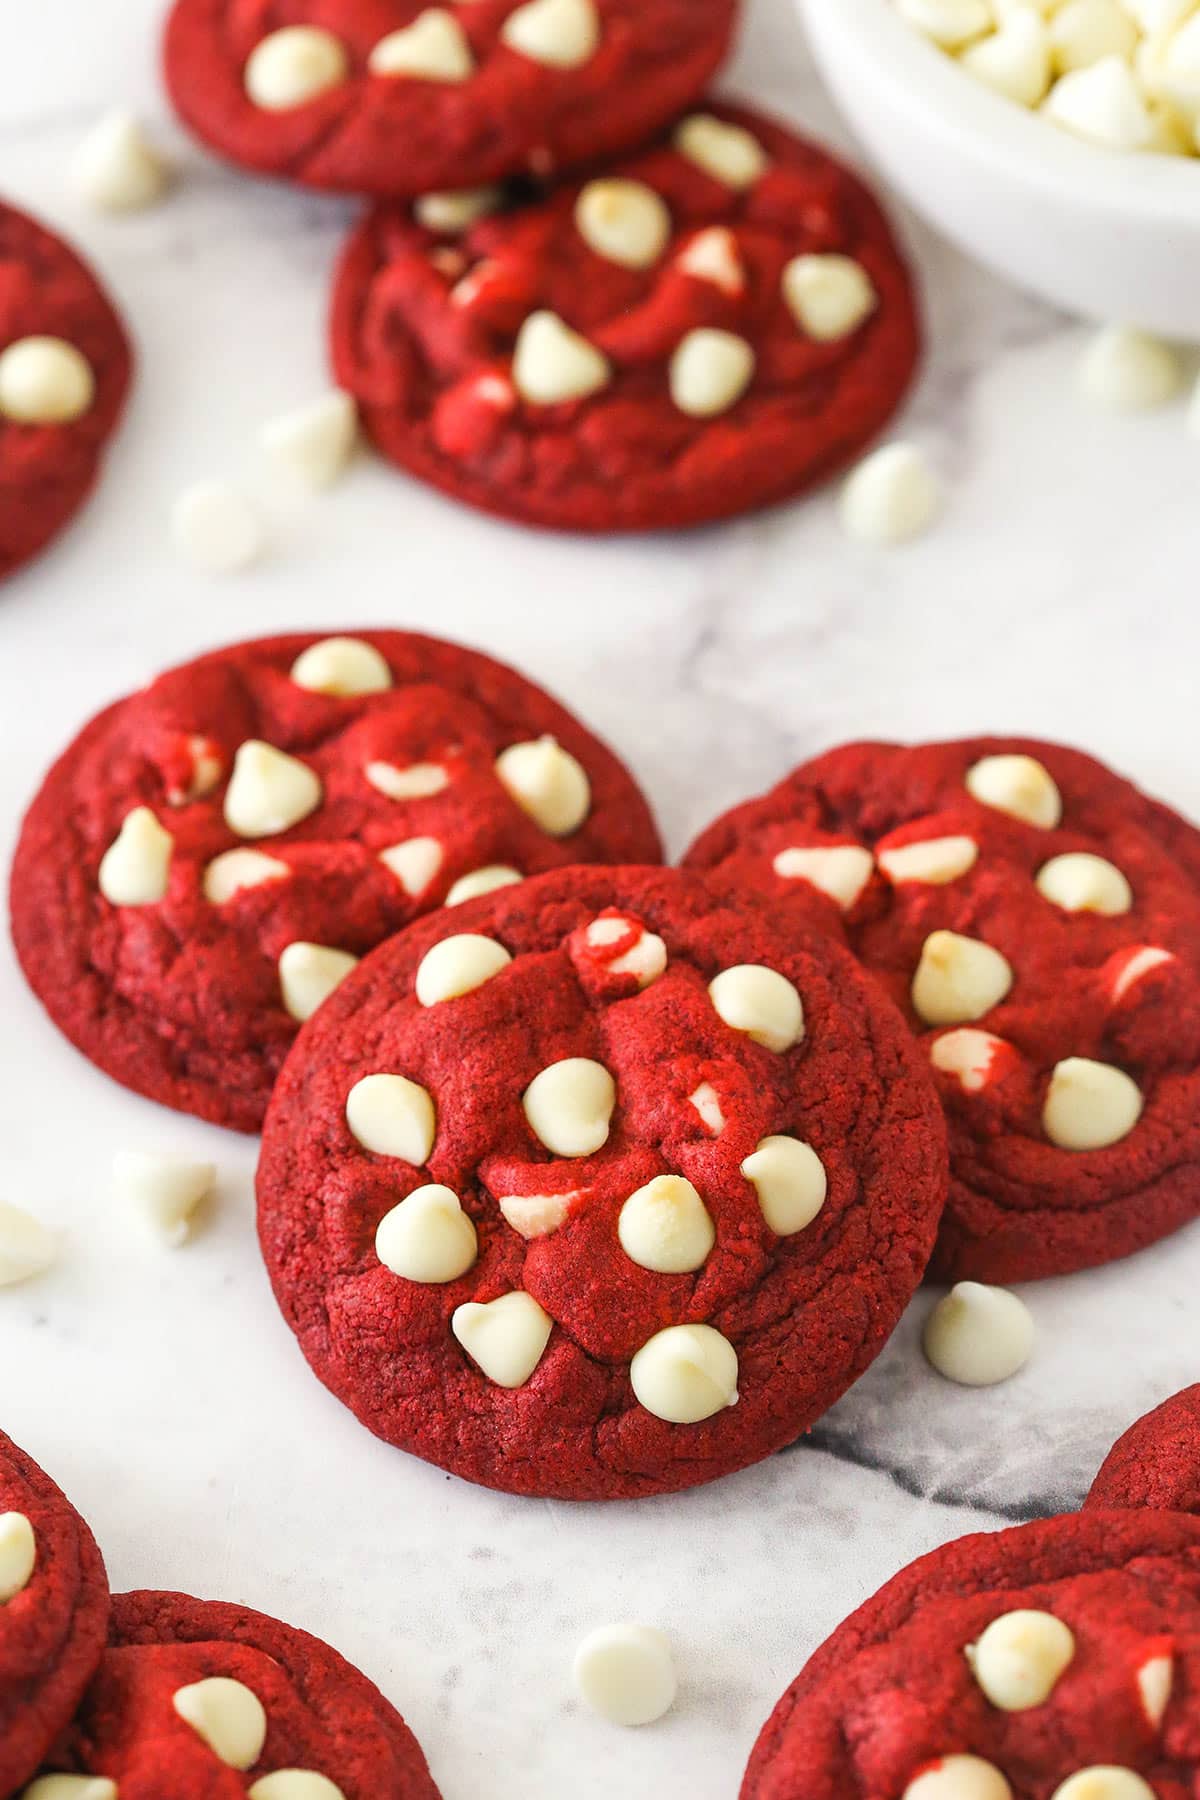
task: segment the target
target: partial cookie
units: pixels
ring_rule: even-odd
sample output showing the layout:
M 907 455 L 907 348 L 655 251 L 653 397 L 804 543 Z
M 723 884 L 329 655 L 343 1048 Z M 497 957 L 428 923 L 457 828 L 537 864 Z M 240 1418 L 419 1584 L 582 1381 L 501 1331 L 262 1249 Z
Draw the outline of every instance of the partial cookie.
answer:
M 954 1542 L 910 1565 L 833 1634 L 778 1705 L 752 1753 L 740 1800 L 946 1800 L 1181 1800 L 1200 1778 L 1195 1696 L 1200 1687 L 1200 1520 L 1168 1515 L 1111 1513 L 1062 1517 Z
M 120 419 L 131 377 L 133 356 L 121 321 L 92 272 L 66 244 L 33 219 L 0 202 L 0 581 L 36 555 L 54 539 L 84 503 L 96 480 L 104 450 Z
M 25 822 L 12 877 L 12 931 L 28 980 L 60 1028 L 96 1065 L 141 1094 L 244 1131 L 258 1129 L 276 1075 L 299 1025 L 366 951 L 419 914 L 548 868 L 579 862 L 658 858 L 660 846 L 647 805 L 624 767 L 564 709 L 524 677 L 471 650 L 412 634 L 368 631 L 349 639 L 296 635 L 232 646 L 174 670 L 95 718 L 51 771 Z
M 698 95 L 726 56 L 736 16 L 735 0 L 489 0 L 422 8 L 419 0 L 312 0 L 284 7 L 264 0 L 176 0 L 167 29 L 164 66 L 173 101 L 185 122 L 218 153 L 243 167 L 320 188 L 387 197 L 466 188 L 527 172 L 543 176 L 599 159 L 643 142 Z
M 29 1780 L 71 1717 L 102 1655 L 109 1614 L 109 1591 L 101 1555 L 87 1526 L 56 1486 L 18 1447 L 0 1432 L 0 1794 L 9 1795 Z
M 74 1722 L 42 1773 L 72 1773 L 107 1779 L 121 1800 L 162 1800 L 163 1795 L 227 1800 L 439 1800 L 423 1754 L 402 1718 L 370 1681 L 321 1641 L 246 1608 L 196 1600 L 172 1593 L 137 1592 L 115 1597 L 110 1644 Z
M 718 898 L 699 877 L 656 869 L 578 869 L 543 876 L 409 928 L 358 969 L 302 1034 L 283 1072 L 267 1121 L 258 1179 L 260 1238 L 278 1300 L 316 1374 L 378 1435 L 466 1478 L 515 1493 L 581 1499 L 637 1497 L 692 1486 L 756 1461 L 797 1438 L 874 1359 L 921 1278 L 945 1192 L 945 1142 L 935 1096 L 900 1018 L 842 950 L 755 902 Z
M 867 743 L 845 746 L 802 766 L 764 797 L 735 808 L 702 835 L 684 861 L 760 894 L 800 897 L 806 917 L 819 912 L 903 1008 L 935 1072 L 950 1124 L 952 1189 L 932 1270 L 939 1278 L 1001 1284 L 1070 1272 L 1130 1255 L 1200 1214 L 1200 833 L 1088 756 L 1054 745 L 1009 738 L 911 747 Z
M 1200 1514 L 1200 1385 L 1180 1393 L 1133 1425 L 1113 1448 L 1096 1478 L 1086 1504 L 1097 1508 L 1140 1507 Z
M 352 238 L 338 278 L 331 326 L 338 384 L 356 394 L 369 435 L 386 457 L 437 488 L 492 513 L 538 525 L 599 532 L 685 526 L 744 512 L 797 495 L 853 457 L 885 425 L 909 386 L 918 354 L 919 329 L 911 280 L 889 227 L 869 190 L 823 150 L 757 114 L 718 105 L 680 121 L 658 144 L 586 181 L 506 206 L 500 194 L 376 211 Z

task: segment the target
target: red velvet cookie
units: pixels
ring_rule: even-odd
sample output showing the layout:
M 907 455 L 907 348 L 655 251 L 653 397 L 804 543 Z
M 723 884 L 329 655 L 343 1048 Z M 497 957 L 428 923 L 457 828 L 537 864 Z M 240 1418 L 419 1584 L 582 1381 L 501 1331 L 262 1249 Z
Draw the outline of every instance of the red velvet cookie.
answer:
M 682 121 L 656 145 L 589 180 L 489 214 L 487 194 L 456 209 L 445 201 L 379 210 L 355 232 L 339 274 L 331 325 L 337 381 L 358 398 L 368 432 L 385 457 L 460 500 L 529 524 L 601 532 L 685 526 L 744 512 L 796 495 L 850 459 L 884 426 L 909 386 L 918 354 L 919 330 L 910 278 L 885 218 L 867 189 L 823 150 L 756 114 L 719 105 Z
M 735 23 L 736 0 L 483 0 L 425 8 L 419 0 L 177 0 L 166 31 L 165 70 L 173 101 L 186 123 L 219 154 L 244 167 L 319 188 L 390 197 L 466 187 L 530 171 L 542 176 L 608 156 L 644 141 L 699 94 L 725 57 Z
M 131 376 L 132 356 L 122 324 L 94 275 L 68 246 L 33 219 L 0 202 L 0 581 L 42 550 L 62 530 L 84 502 L 94 485 L 104 449 L 120 418 Z
M 1140 1507 L 1200 1514 L 1200 1385 L 1181 1392 L 1136 1423 L 1114 1446 L 1096 1478 L 1086 1504 L 1096 1508 Z
M 295 1030 L 359 956 L 417 915 L 500 883 L 567 863 L 656 858 L 660 845 L 646 804 L 623 766 L 555 701 L 514 671 L 461 646 L 400 632 L 367 631 L 352 639 L 297 635 L 235 645 L 168 673 L 90 723 L 50 773 L 25 822 L 13 872 L 11 909 L 16 946 L 29 981 L 57 1024 L 92 1061 L 137 1092 L 219 1123 L 255 1131 Z
M 13 1793 L 29 1780 L 70 1718 L 102 1655 L 109 1613 L 108 1584 L 100 1554 L 88 1528 L 56 1486 L 19 1448 L 0 1432 L 0 1795 Z
M 743 1800 L 1076 1800 L 1192 1800 L 1200 1780 L 1200 1522 L 1180 1515 L 1088 1513 L 961 1539 L 912 1564 L 837 1630 L 813 1658 L 776 1709 L 754 1749 L 741 1791 Z
M 110 1644 L 68 1734 L 60 1741 L 44 1772 L 76 1773 L 109 1779 L 122 1800 L 162 1800 L 164 1794 L 222 1800 L 439 1800 L 423 1754 L 404 1721 L 372 1683 L 323 1642 L 249 1609 L 167 1593 L 137 1592 L 115 1597 Z
M 802 894 L 809 918 L 817 907 L 905 1011 L 935 1071 L 951 1129 L 951 1193 L 932 1269 L 938 1277 L 1003 1283 L 1066 1273 L 1133 1253 L 1200 1215 L 1200 839 L 1195 829 L 1084 754 L 1052 745 L 1013 739 L 981 739 L 915 748 L 869 743 L 843 747 L 798 768 L 767 796 L 732 810 L 700 837 L 685 861 L 760 894 Z
M 718 898 L 700 878 L 662 869 L 578 869 L 547 875 L 418 924 L 391 940 L 351 977 L 301 1035 L 280 1079 L 267 1121 L 258 1178 L 260 1238 L 278 1300 L 316 1374 L 378 1435 L 466 1478 L 515 1493 L 577 1499 L 637 1497 L 692 1486 L 756 1461 L 797 1438 L 880 1351 L 922 1275 L 945 1192 L 945 1144 L 935 1096 L 901 1021 L 843 951 L 752 900 Z

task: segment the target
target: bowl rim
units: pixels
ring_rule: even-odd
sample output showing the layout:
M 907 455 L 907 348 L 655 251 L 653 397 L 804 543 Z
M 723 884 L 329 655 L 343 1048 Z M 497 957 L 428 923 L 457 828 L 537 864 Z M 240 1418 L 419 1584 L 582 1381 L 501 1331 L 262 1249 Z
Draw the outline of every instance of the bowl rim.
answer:
M 1149 217 L 1200 230 L 1200 159 L 1165 153 L 1116 151 L 1093 145 L 975 80 L 953 58 L 900 17 L 893 0 L 797 0 L 814 40 L 852 42 L 860 63 L 869 63 L 875 80 L 891 89 L 897 108 L 912 117 L 915 132 L 944 141 L 947 152 L 987 161 L 1023 183 L 1035 185 L 1080 209 L 1144 220 Z

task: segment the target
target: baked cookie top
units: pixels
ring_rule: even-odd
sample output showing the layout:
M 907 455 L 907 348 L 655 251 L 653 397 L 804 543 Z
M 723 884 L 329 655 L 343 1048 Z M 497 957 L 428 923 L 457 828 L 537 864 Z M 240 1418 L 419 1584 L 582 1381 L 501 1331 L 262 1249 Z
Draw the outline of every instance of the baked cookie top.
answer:
M 1135 1423 L 1114 1446 L 1096 1478 L 1086 1504 L 1105 1508 L 1142 1507 L 1200 1514 L 1200 1385 L 1184 1390 Z

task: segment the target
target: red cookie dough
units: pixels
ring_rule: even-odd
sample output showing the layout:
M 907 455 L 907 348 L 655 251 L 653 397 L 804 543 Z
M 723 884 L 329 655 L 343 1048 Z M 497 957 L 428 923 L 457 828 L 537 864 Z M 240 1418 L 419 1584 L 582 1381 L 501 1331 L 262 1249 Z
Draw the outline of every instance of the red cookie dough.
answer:
M 1113 1767 L 1134 1772 L 1159 1800 L 1190 1800 L 1200 1779 L 1200 1737 L 1195 1698 L 1200 1689 L 1200 1521 L 1173 1515 L 1097 1513 L 1062 1517 L 951 1543 L 909 1566 L 833 1634 L 782 1699 L 757 1742 L 740 1792 L 743 1800 L 898 1800 L 946 1758 L 970 1756 L 991 1765 L 1007 1783 L 915 1788 L 922 1800 L 954 1792 L 1007 1795 L 1013 1800 L 1047 1800 L 1084 1768 Z M 986 1695 L 967 1654 L 995 1620 L 1016 1610 L 1049 1613 L 1074 1634 L 1073 1654 L 1044 1702 L 1023 1710 L 1005 1711 Z
M 9 1598 L 0 1598 L 0 1794 L 7 1795 L 21 1788 L 32 1776 L 71 1717 L 102 1655 L 109 1613 L 109 1591 L 102 1558 L 89 1529 L 56 1486 L 19 1448 L 0 1432 L 0 1521 L 17 1514 L 32 1531 L 34 1562 L 28 1582 Z
M 63 340 L 87 360 L 96 387 L 90 404 L 78 418 L 62 423 L 25 423 L 7 416 L 0 404 L 0 581 L 35 556 L 55 538 L 84 503 L 96 480 L 103 452 L 120 419 L 131 377 L 133 356 L 119 317 L 91 271 L 68 246 L 33 219 L 0 202 L 0 355 L 23 339 L 48 337 Z
M 702 835 L 684 861 L 765 895 L 802 894 L 807 918 L 821 913 L 905 1011 L 934 1067 L 950 1126 L 952 1190 L 931 1272 L 939 1278 L 1004 1283 L 1068 1273 L 1132 1254 L 1200 1214 L 1200 837 L 1192 826 L 1084 754 L 1054 745 L 1018 739 L 991 738 L 910 748 L 872 743 L 844 746 L 801 766 L 764 797 L 734 809 Z M 937 931 L 981 941 L 1008 961 L 1010 990 L 987 1009 L 933 1023 L 916 1011 L 911 990 L 928 941 Z M 1077 1058 L 1121 1072 L 1100 1078 L 1143 1110 L 1119 1139 L 1099 1148 L 1068 1148 L 1051 1138 L 1043 1114 L 1058 1064 Z M 975 765 L 994 757 L 1030 758 L 1049 774 L 1062 802 L 1058 825 L 1037 825 L 975 798 L 965 783 Z M 902 849 L 933 840 L 965 845 L 972 866 L 938 881 L 886 875 L 884 865 Z M 1128 911 L 1071 910 L 1045 896 L 1035 882 L 1097 878 L 1121 901 L 1121 876 L 1132 891 Z M 775 863 L 788 852 L 841 847 L 842 858 L 825 859 L 820 878 L 842 890 L 840 903 Z M 1060 864 L 1043 878 L 1051 859 L 1077 855 L 1102 859 L 1116 869 Z M 1064 1079 L 1094 1076 L 1073 1066 Z
M 844 464 L 881 430 L 908 389 L 919 351 L 919 329 L 911 280 L 885 218 L 867 188 L 823 150 L 757 114 L 716 104 L 655 145 L 579 187 L 565 186 L 452 232 L 432 230 L 407 208 L 380 209 L 356 231 L 343 261 L 333 302 L 332 337 L 336 379 L 358 398 L 368 432 L 384 456 L 436 487 L 483 510 L 535 525 L 601 532 L 686 526 L 741 513 L 795 496 Z M 857 291 L 865 317 L 832 335 L 824 314 L 814 335 L 784 297 L 800 281 L 831 277 Z M 561 399 L 560 327 L 585 340 L 568 353 L 598 385 L 581 397 Z M 718 179 L 677 145 L 699 129 L 703 158 L 732 156 L 730 180 Z M 740 396 L 718 386 L 730 356 L 749 379 Z M 642 260 L 633 267 L 610 253 L 613 230 Z M 796 261 L 807 256 L 843 258 L 834 264 Z
M 751 899 L 718 898 L 700 878 L 673 871 L 577 869 L 543 876 L 409 928 L 358 969 L 299 1037 L 268 1112 L 258 1180 L 260 1238 L 278 1301 L 317 1375 L 377 1435 L 466 1478 L 514 1493 L 572 1499 L 631 1498 L 685 1488 L 753 1463 L 794 1440 L 853 1382 L 882 1348 L 922 1275 L 944 1196 L 945 1144 L 935 1097 L 900 1019 L 842 950 Z M 411 1193 L 432 1183 L 450 1189 L 472 1224 L 457 1279 L 398 1273 L 393 1238 L 384 1265 L 376 1229 Z M 586 1139 L 538 1135 L 522 1102 L 542 1071 L 575 1058 L 599 1065 L 613 1081 L 598 1131 Z M 796 1138 L 821 1160 L 827 1192 L 800 1228 L 793 1213 L 774 1230 L 742 1165 L 768 1137 Z M 804 1006 L 803 1038 L 771 1049 L 725 1022 L 708 990 L 716 975 L 749 964 L 781 995 L 790 981 Z M 376 1074 L 400 1076 L 430 1096 L 433 1147 L 405 1138 L 412 1162 L 364 1147 L 359 1083 Z M 668 1358 L 713 1355 L 703 1392 L 710 1409 L 688 1422 L 668 1422 L 655 1372 L 632 1360 L 657 1335 L 680 1325 L 705 1329 L 668 1339 Z M 426 953 L 458 933 L 498 942 L 513 960 L 462 997 L 438 1001 Z M 645 1242 L 679 1244 L 662 1212 L 629 1238 L 632 1198 L 662 1179 L 710 1232 L 694 1255 L 646 1262 Z M 464 1318 L 510 1342 L 508 1320 L 471 1310 L 516 1296 L 526 1359 L 501 1384 L 463 1345 Z M 408 1249 L 428 1247 L 424 1227 L 413 1228 Z
M 244 167 L 318 188 L 392 197 L 466 188 L 529 171 L 541 176 L 615 154 L 644 141 L 699 94 L 726 56 L 736 17 L 736 0 L 559 0 L 542 2 L 534 19 L 555 39 L 562 30 L 574 41 L 567 61 L 551 62 L 514 48 L 503 34 L 530 24 L 530 9 L 510 0 L 479 0 L 427 9 L 420 0 L 176 0 L 165 38 L 165 73 L 174 103 L 187 125 L 219 154 Z M 252 100 L 245 74 L 264 38 L 295 26 L 316 27 L 341 45 L 341 59 L 331 67 L 331 85 L 302 103 L 274 110 Z M 369 61 L 380 42 L 432 11 L 457 50 L 455 79 L 373 73 Z
M 11 910 L 15 945 L 31 985 L 59 1027 L 97 1066 L 142 1094 L 224 1125 L 255 1131 L 298 1024 L 284 1004 L 279 958 L 294 943 L 361 955 L 419 914 L 441 906 L 460 877 L 497 865 L 524 876 L 567 863 L 656 858 L 661 850 L 649 810 L 625 768 L 563 708 L 524 677 L 474 651 L 415 634 L 365 630 L 352 639 L 354 659 L 389 687 L 346 695 L 308 690 L 290 676 L 303 652 L 330 641 L 311 634 L 261 640 L 220 650 L 166 674 L 93 720 L 52 770 L 25 821 L 12 877 Z M 249 835 L 226 820 L 238 747 L 262 741 L 288 756 L 287 781 L 320 782 L 316 808 L 298 819 L 294 803 L 268 825 L 295 818 L 290 828 Z M 574 784 L 567 832 L 554 836 L 512 798 L 496 773 L 501 752 L 546 737 L 558 741 L 544 751 Z M 169 862 L 146 904 L 113 904 L 101 890 L 101 865 L 132 812 L 145 808 L 151 837 L 165 830 L 171 841 Z M 213 902 L 204 889 L 214 860 L 236 849 L 272 859 L 275 877 Z M 369 776 L 395 786 L 398 775 L 409 798 L 390 797 Z M 381 860 L 400 844 L 403 874 Z
M 278 1770 L 321 1774 L 345 1800 L 439 1800 L 423 1754 L 402 1718 L 370 1681 L 320 1640 L 244 1607 L 199 1601 L 179 1594 L 140 1591 L 115 1597 L 109 1646 L 69 1733 L 61 1740 L 45 1771 L 103 1776 L 116 1783 L 121 1800 L 161 1800 L 164 1794 L 207 1800 L 238 1800 Z M 238 1682 L 259 1701 L 267 1717 L 261 1754 L 245 1769 L 231 1766 L 174 1705 L 178 1691 L 214 1679 Z M 286 1800 L 283 1790 L 267 1782 L 263 1794 Z
M 1117 1442 L 1098 1474 L 1086 1505 L 1105 1508 L 1136 1507 L 1200 1514 L 1200 1384 L 1180 1393 L 1140 1420 Z

